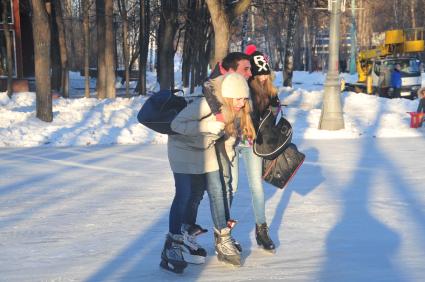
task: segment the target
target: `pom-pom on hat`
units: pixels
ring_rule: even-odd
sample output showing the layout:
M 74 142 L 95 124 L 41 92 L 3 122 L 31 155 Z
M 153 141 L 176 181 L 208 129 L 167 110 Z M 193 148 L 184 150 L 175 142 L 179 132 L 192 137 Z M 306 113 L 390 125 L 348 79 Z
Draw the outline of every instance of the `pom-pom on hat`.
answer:
M 249 88 L 246 79 L 241 75 L 237 73 L 229 73 L 225 75 L 225 76 L 222 83 L 222 97 L 231 98 L 249 98 Z
M 267 75 L 271 73 L 271 69 L 265 57 L 261 52 L 257 51 L 256 51 L 251 54 L 250 65 L 251 63 L 251 70 L 252 76 L 261 75 Z
M 245 50 L 245 54 L 250 55 L 252 55 L 256 50 L 256 46 L 254 44 L 250 44 L 246 46 Z

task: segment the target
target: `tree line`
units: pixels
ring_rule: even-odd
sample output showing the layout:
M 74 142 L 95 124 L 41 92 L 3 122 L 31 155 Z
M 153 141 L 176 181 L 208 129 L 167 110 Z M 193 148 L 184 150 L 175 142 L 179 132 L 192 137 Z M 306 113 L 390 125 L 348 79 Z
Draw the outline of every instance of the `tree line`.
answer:
M 161 89 L 175 88 L 174 60 L 177 52 L 181 58 L 181 77 L 183 87 L 189 87 L 191 92 L 204 81 L 208 71 L 230 51 L 243 51 L 247 44 L 254 43 L 258 48 L 269 56 L 271 66 L 277 71 L 283 71 L 283 82 L 285 86 L 292 86 L 292 74 L 294 70 L 314 71 L 323 68 L 326 58 L 316 53 L 315 48 L 320 42 L 322 34 L 328 30 L 329 13 L 326 9 L 328 0 L 115 0 L 30 0 L 33 27 L 37 105 L 37 117 L 46 121 L 53 120 L 51 89 L 59 91 L 63 97 L 69 97 L 69 70 L 80 71 L 85 77 L 85 96 L 90 97 L 89 79 L 91 74 L 96 76 L 96 94 L 99 99 L 116 97 L 115 87 L 118 72 L 123 75 L 128 96 L 130 80 L 138 80 L 137 94 L 147 95 L 146 76 L 148 71 L 156 70 L 157 80 Z M 357 8 L 355 18 L 357 33 L 357 49 L 373 46 L 373 33 L 390 29 L 424 26 L 424 0 L 395 0 L 383 1 L 359 0 L 353 1 L 347 0 L 347 8 L 342 17 L 341 34 L 348 34 L 353 21 L 349 6 L 354 2 Z

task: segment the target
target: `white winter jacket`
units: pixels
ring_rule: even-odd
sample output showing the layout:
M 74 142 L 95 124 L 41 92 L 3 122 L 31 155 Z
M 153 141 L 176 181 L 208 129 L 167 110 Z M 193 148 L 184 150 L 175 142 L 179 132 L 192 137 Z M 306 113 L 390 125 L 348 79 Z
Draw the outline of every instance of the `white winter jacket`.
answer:
M 208 122 L 216 120 L 206 100 L 203 97 L 196 100 L 190 104 L 178 114 L 171 124 L 172 130 L 181 134 L 177 135 L 169 135 L 168 142 L 168 157 L 171 168 L 174 173 L 201 174 L 219 170 L 215 146 L 215 142 L 222 136 L 223 132 L 219 135 L 208 132 Z M 231 144 L 235 142 L 234 138 L 226 140 L 227 148 L 232 148 Z

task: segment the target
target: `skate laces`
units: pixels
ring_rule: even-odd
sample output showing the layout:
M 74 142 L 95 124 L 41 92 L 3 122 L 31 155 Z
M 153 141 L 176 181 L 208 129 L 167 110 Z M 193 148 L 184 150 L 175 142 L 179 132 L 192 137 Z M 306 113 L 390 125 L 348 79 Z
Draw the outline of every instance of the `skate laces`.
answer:
M 196 241 L 196 235 L 190 235 L 189 232 L 185 231 L 183 233 L 183 239 L 184 244 L 188 246 L 189 247 L 194 250 L 198 250 L 200 247 L 200 246 Z
M 196 241 L 196 236 L 200 235 L 200 234 L 208 232 L 208 230 L 201 227 L 200 225 L 194 224 L 190 225 L 186 224 L 182 227 L 183 243 L 190 248 L 196 251 L 197 250 L 202 248 Z
M 221 237 L 221 242 L 222 246 L 233 252 L 237 251 L 238 253 L 238 250 L 235 245 L 234 243 L 236 240 L 231 236 L 227 236 L 225 237 Z
M 183 260 L 182 249 L 181 251 L 181 246 L 183 242 L 179 242 L 181 241 L 174 235 L 167 237 L 167 240 L 170 240 L 169 248 L 165 248 L 168 253 L 169 257 L 178 260 Z
M 176 243 L 172 243 L 171 248 L 169 250 L 170 257 L 179 260 L 183 260 L 183 257 L 181 247 Z

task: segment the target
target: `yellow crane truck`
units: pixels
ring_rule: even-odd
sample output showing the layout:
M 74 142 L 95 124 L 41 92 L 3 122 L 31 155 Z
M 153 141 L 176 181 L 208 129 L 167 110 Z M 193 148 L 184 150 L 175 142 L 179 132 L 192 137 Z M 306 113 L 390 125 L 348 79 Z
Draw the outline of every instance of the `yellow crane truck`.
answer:
M 401 66 L 402 86 L 401 93 L 401 97 L 405 98 L 414 99 L 417 95 L 417 91 L 421 85 L 421 73 L 423 66 L 417 54 L 424 51 L 423 28 L 416 29 L 396 30 L 390 30 L 385 32 L 385 44 L 372 49 L 360 51 L 357 57 L 357 63 L 358 81 L 355 83 L 346 83 L 346 89 L 358 92 L 372 94 L 376 93 L 380 94 L 385 93 L 383 96 L 391 97 L 391 93 L 386 93 L 390 88 L 391 73 L 397 63 Z

